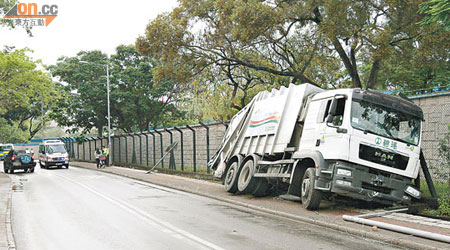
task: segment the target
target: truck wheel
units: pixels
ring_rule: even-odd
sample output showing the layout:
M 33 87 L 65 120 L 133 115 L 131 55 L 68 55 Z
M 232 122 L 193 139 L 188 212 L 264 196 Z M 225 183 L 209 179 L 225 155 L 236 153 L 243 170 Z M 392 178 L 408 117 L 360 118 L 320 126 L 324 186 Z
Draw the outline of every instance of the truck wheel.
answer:
M 241 167 L 237 182 L 238 190 L 242 193 L 252 193 L 254 192 L 256 187 L 257 181 L 253 176 L 255 170 L 254 161 L 253 159 L 248 159 L 250 160 L 245 161 L 244 165 Z
M 14 173 L 14 169 L 12 167 L 9 171 L 10 174 L 13 174 Z
M 322 195 L 320 191 L 314 189 L 315 179 L 315 169 L 313 168 L 308 168 L 305 173 L 302 179 L 301 188 L 301 197 L 302 203 L 305 208 L 309 210 L 314 210 L 318 209 L 321 201 L 321 195 Z
M 237 176 L 239 171 L 238 162 L 239 161 L 234 161 L 230 166 L 227 171 L 225 176 L 224 185 L 226 191 L 231 193 L 235 193 L 238 191 L 237 184 Z
M 257 184 L 256 183 L 255 189 L 252 194 L 253 196 L 258 197 L 262 197 L 266 195 L 267 193 L 268 187 L 269 189 L 269 184 L 266 178 L 256 178 Z
M 7 175 L 8 171 L 8 170 L 5 166 L 4 168 L 4 171 Z
M 35 168 L 33 168 L 35 167 L 31 168 L 30 172 L 33 173 Z

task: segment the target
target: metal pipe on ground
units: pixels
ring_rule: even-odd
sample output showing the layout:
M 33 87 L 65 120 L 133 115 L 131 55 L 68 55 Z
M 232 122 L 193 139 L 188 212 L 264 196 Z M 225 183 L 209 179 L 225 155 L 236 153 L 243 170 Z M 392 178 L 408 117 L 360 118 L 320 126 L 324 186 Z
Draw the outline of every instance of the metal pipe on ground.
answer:
M 411 228 L 391 224 L 377 221 L 367 219 L 356 216 L 343 215 L 344 220 L 371 226 L 376 226 L 380 228 L 383 228 L 388 230 L 416 236 L 424 238 L 430 239 L 447 243 L 450 243 L 450 236 L 439 234 Z

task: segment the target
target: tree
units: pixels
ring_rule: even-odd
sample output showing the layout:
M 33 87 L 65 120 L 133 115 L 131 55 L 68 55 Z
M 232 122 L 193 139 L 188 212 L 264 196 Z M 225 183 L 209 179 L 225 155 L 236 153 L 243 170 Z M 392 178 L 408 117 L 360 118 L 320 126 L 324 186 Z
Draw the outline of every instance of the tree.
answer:
M 395 61 L 399 55 L 406 58 L 397 62 L 405 64 L 409 59 L 408 55 L 418 50 L 431 51 L 435 49 L 446 49 L 448 43 L 440 43 L 436 48 L 423 41 L 432 37 L 450 37 L 448 33 L 435 34 L 435 28 L 416 25 L 424 16 L 417 11 L 421 1 L 404 1 L 400 0 L 388 1 L 371 0 L 363 1 L 348 0 L 300 1 L 264 1 L 254 0 L 244 1 L 236 0 L 222 1 L 204 0 L 194 1 L 182 0 L 179 7 L 168 13 L 160 15 L 147 26 L 145 36 L 137 38 L 136 45 L 139 52 L 145 55 L 150 55 L 163 62 L 155 71 L 165 75 L 170 75 L 185 82 L 190 82 L 210 66 L 233 65 L 288 78 L 292 82 L 304 83 L 308 82 L 317 84 L 327 88 L 350 82 L 352 87 L 380 88 L 398 87 L 387 72 L 391 72 L 398 66 Z M 426 60 L 420 60 L 431 66 L 448 61 L 448 53 L 442 57 L 430 57 Z M 416 59 L 422 57 L 421 53 L 415 53 Z M 220 73 L 227 75 L 226 70 Z
M 117 122 L 117 126 L 125 132 L 140 131 L 146 131 L 149 127 L 167 123 L 168 121 L 163 118 L 163 114 L 167 112 L 171 114 L 171 119 L 175 119 L 180 115 L 173 104 L 177 99 L 177 94 L 183 90 L 180 86 L 169 80 L 164 80 L 156 83 L 153 78 L 153 69 L 158 63 L 150 57 L 140 55 L 132 45 L 121 45 L 116 48 L 116 54 L 111 56 L 112 87 L 111 96 L 111 106 L 113 115 Z
M 103 136 L 103 129 L 107 124 L 106 69 L 103 65 L 109 64 L 110 74 L 110 103 L 112 127 L 116 127 L 127 133 L 138 130 L 145 131 L 151 126 L 167 124 L 173 119 L 177 119 L 181 114 L 174 105 L 177 101 L 177 95 L 183 88 L 168 79 L 156 83 L 153 79 L 153 68 L 158 63 L 149 57 L 138 54 L 133 46 L 120 45 L 116 48 L 116 52 L 109 60 L 106 55 L 99 51 L 81 51 L 75 58 L 63 57 L 59 59 L 57 64 L 51 67 L 54 76 L 58 76 L 64 87 L 67 98 L 54 110 L 54 117 L 60 125 L 72 127 L 73 132 L 81 128 L 85 135 L 94 129 L 98 129 L 98 136 Z M 92 64 L 84 64 L 79 61 L 85 61 Z
M 49 74 L 41 70 L 42 67 L 39 61 L 34 61 L 28 57 L 26 53 L 31 52 L 27 49 L 16 50 L 7 46 L 0 54 L 0 106 L 1 107 L 0 115 L 10 126 L 14 126 L 23 131 L 27 131 L 29 140 L 42 128 L 40 121 L 36 123 L 36 120 L 43 119 L 48 119 L 47 115 L 42 116 L 42 111 L 47 111 L 53 102 L 54 102 L 60 97 L 58 91 L 56 91 L 55 86 L 51 79 Z
M 28 141 L 28 136 L 25 131 L 23 131 L 16 126 L 12 125 L 5 119 L 1 117 L 0 118 L 0 142 L 3 143 L 24 143 Z
M 106 89 L 106 70 L 102 65 L 106 65 L 108 61 L 107 55 L 98 50 L 93 51 L 81 51 L 74 57 L 62 57 L 58 59 L 57 64 L 49 67 L 53 75 L 59 78 L 60 84 L 60 88 L 64 89 L 65 97 L 54 108 L 52 118 L 56 120 L 58 124 L 63 126 L 72 127 L 73 133 L 80 129 L 86 133 L 94 128 L 98 128 L 98 135 L 103 136 L 103 129 L 107 124 Z M 84 64 L 79 61 L 84 61 L 90 63 L 95 63 L 100 65 Z

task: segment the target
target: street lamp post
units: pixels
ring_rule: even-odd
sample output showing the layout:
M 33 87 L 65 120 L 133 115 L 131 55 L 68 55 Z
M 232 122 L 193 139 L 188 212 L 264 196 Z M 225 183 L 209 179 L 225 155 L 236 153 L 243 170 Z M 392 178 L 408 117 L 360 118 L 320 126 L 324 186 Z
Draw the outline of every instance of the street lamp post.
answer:
M 108 150 L 110 153 L 111 155 L 111 134 L 110 115 L 110 90 L 109 71 L 109 64 L 107 63 L 106 65 L 95 63 L 83 61 L 80 61 L 80 63 L 87 64 L 96 65 L 106 67 L 107 88 L 107 111 L 108 131 Z M 111 156 L 108 162 L 108 166 L 110 166 L 111 160 Z

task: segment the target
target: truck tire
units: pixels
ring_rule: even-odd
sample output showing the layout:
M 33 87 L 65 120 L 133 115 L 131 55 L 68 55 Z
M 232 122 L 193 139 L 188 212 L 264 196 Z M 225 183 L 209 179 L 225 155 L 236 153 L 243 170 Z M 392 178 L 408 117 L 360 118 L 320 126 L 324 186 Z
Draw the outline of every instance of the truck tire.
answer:
M 315 179 L 315 168 L 308 168 L 305 172 L 302 179 L 301 188 L 301 197 L 302 203 L 305 208 L 309 210 L 316 210 L 319 208 L 322 197 L 322 195 L 321 191 L 314 189 Z
M 239 172 L 239 168 L 238 161 L 234 161 L 230 166 L 227 171 L 225 176 L 224 183 L 224 187 L 226 191 L 231 193 L 235 193 L 238 191 L 237 182 L 237 176 Z
M 253 175 L 255 171 L 255 162 L 253 158 L 249 158 L 251 159 L 246 160 L 241 168 L 239 172 L 237 183 L 238 188 L 239 192 L 244 194 L 249 193 L 253 193 L 255 190 L 258 180 L 255 180 L 258 178 L 254 178 Z
M 269 184 L 266 178 L 256 178 L 257 184 L 256 183 L 255 189 L 252 193 L 253 196 L 258 197 L 262 197 L 266 195 L 267 193 L 268 187 L 269 189 Z

